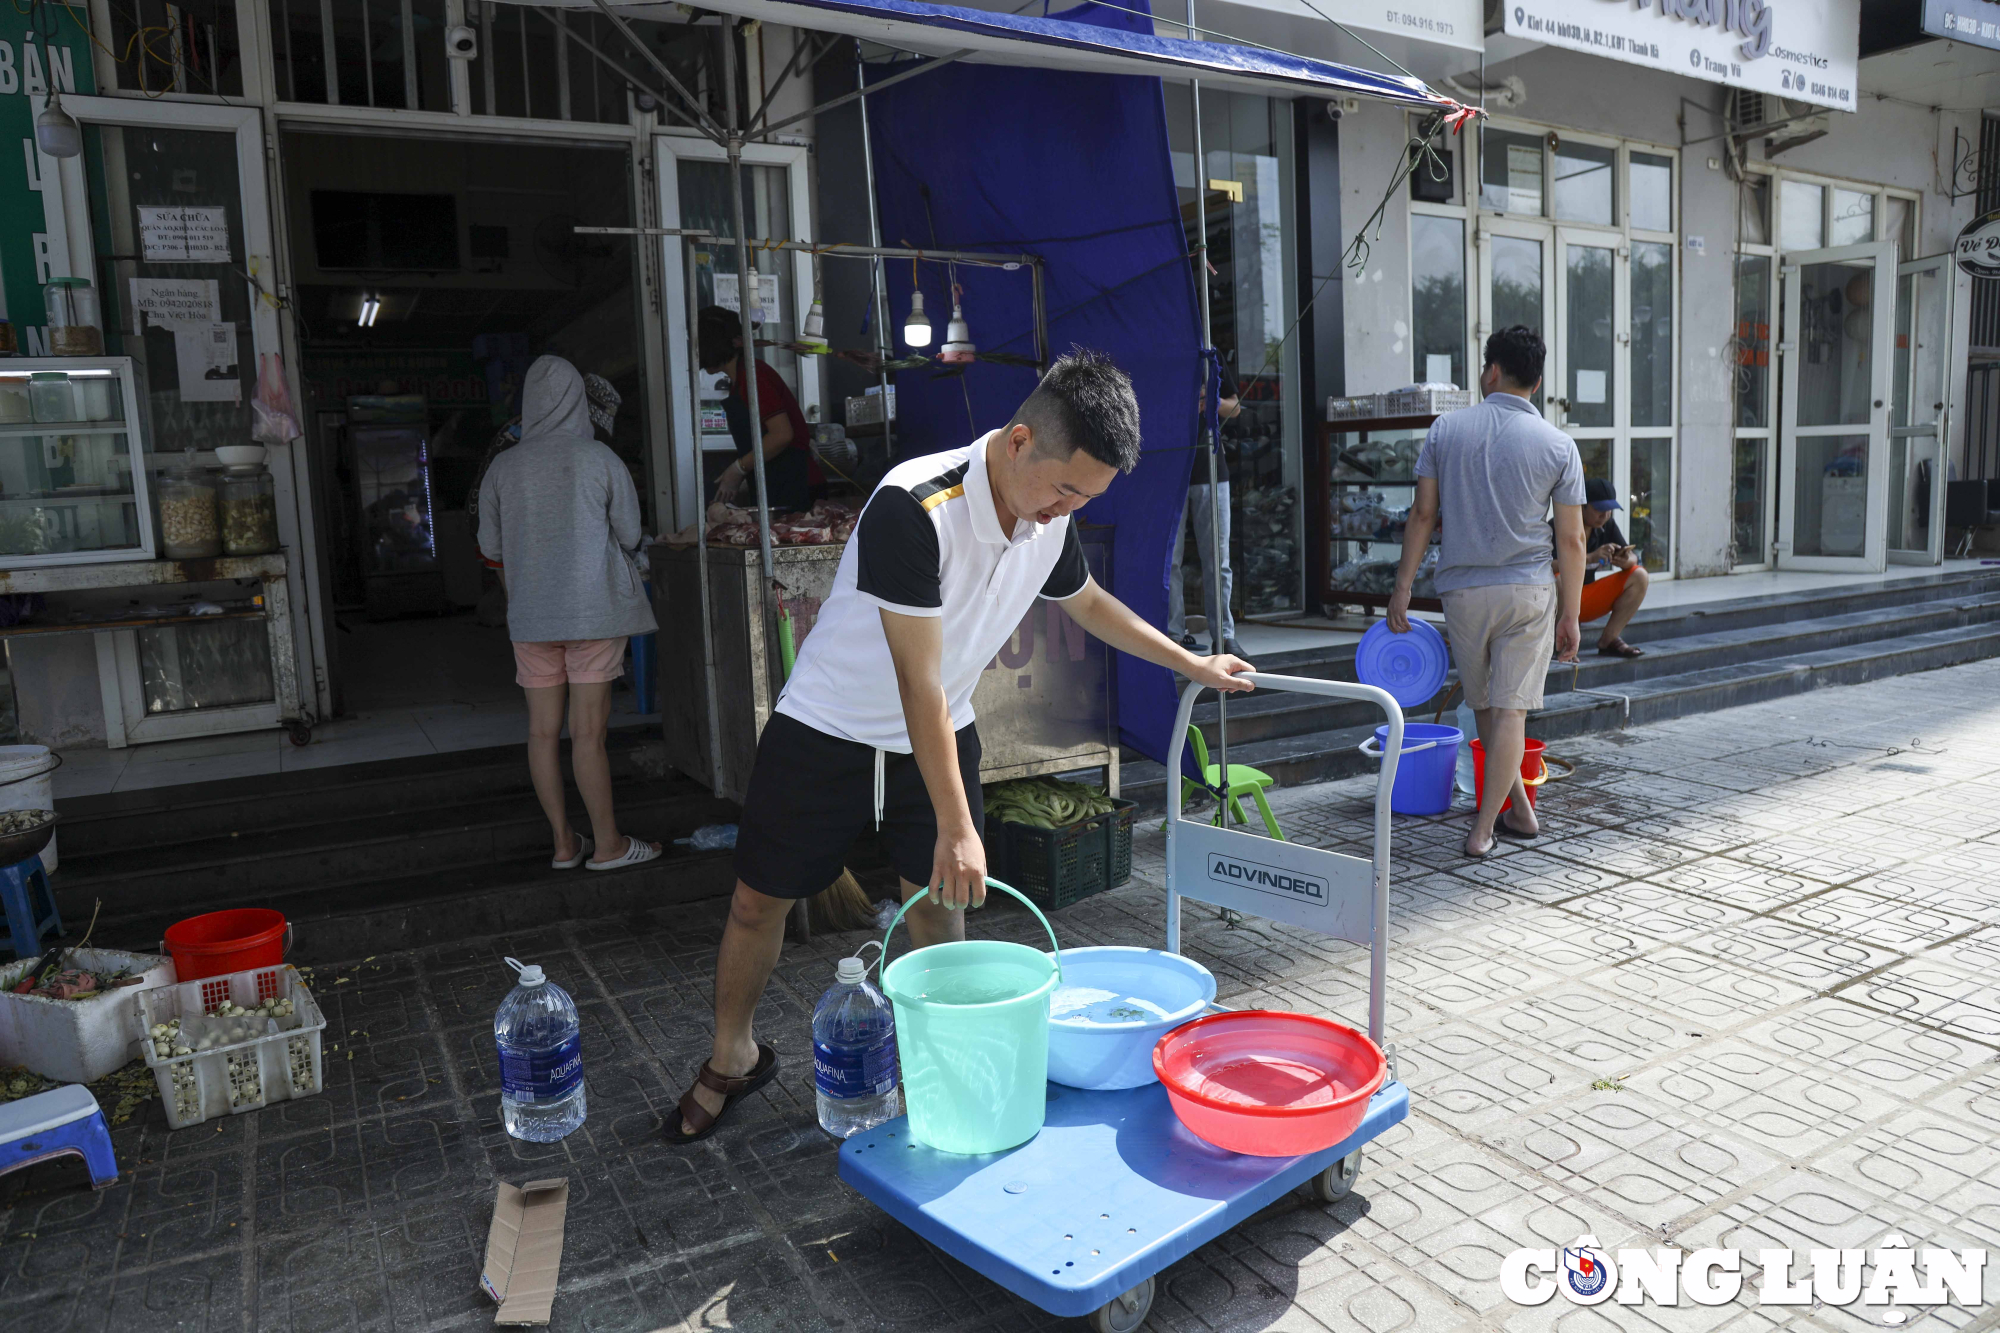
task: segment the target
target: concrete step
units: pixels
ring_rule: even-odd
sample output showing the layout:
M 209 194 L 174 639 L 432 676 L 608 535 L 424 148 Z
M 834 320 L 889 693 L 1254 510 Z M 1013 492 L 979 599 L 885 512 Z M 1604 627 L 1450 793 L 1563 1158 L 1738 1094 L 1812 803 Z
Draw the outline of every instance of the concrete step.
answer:
M 1629 700 L 1629 722 L 1643 724 L 1801 693 L 1826 686 L 1852 684 L 2000 656 L 2000 621 L 1989 619 L 1888 639 L 1881 639 L 1707 667 L 1612 686 Z M 1258 768 L 1286 786 L 1373 772 L 1375 764 L 1357 751 L 1380 719 L 1357 724 L 1230 745 L 1229 762 Z M 1626 702 L 1574 693 L 1551 693 L 1530 721 L 1529 735 L 1549 741 L 1619 727 L 1626 717 Z M 1121 766 L 1121 794 L 1149 810 L 1164 808 L 1166 773 L 1161 763 L 1133 758 Z
M 728 894 L 734 883 L 732 852 L 694 853 L 669 845 L 660 860 L 617 872 L 551 871 L 545 857 L 457 867 L 364 881 L 331 893 L 316 889 L 285 889 L 259 893 L 254 904 L 282 911 L 296 932 L 291 961 L 309 964 L 351 959 L 476 935 L 545 928 L 558 921 L 643 912 Z M 168 910 L 158 903 L 99 919 L 95 936 L 110 947 L 155 948 L 167 927 L 200 907 Z M 88 916 L 87 903 L 83 918 L 66 917 L 77 929 Z
M 67 846 L 57 884 L 59 903 L 67 915 L 101 898 L 107 911 L 121 913 L 164 901 L 200 902 L 202 911 L 260 901 L 274 889 L 344 892 L 354 886 L 425 871 L 547 857 L 550 837 L 538 803 L 528 795 L 499 797 L 452 806 L 381 812 L 306 825 L 259 829 L 168 846 L 71 855 Z M 617 794 L 620 827 L 650 840 L 669 842 L 708 822 L 734 822 L 736 808 L 688 782 L 622 783 Z M 579 806 L 571 814 L 581 827 L 588 827 Z
M 515 796 L 532 791 L 522 745 L 509 745 L 284 773 L 61 799 L 64 864 L 73 856 L 127 849 L 157 849 L 239 833 L 301 827 L 381 812 L 461 805 L 489 797 Z M 607 741 L 614 779 L 620 786 L 642 775 L 632 756 L 640 746 L 659 739 L 654 726 L 615 730 Z

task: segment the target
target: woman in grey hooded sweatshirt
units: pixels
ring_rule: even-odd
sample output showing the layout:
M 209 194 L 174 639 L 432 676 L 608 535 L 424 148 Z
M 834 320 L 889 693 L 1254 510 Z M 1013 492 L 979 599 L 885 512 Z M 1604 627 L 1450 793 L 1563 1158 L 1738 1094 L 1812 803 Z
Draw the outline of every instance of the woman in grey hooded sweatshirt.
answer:
M 508 627 L 529 712 L 529 762 L 533 783 L 554 835 L 553 867 L 611 870 L 655 859 L 661 846 L 618 834 L 606 746 L 612 684 L 621 674 L 627 636 L 657 629 L 635 559 L 642 538 L 639 500 L 624 462 L 593 437 L 584 378 L 562 357 L 542 356 L 530 366 L 523 387 L 520 443 L 494 458 L 479 487 L 479 549 L 499 571 L 508 595 Z M 574 775 L 592 824 L 593 837 L 578 836 L 570 826 L 560 764 L 560 738 L 567 703 Z

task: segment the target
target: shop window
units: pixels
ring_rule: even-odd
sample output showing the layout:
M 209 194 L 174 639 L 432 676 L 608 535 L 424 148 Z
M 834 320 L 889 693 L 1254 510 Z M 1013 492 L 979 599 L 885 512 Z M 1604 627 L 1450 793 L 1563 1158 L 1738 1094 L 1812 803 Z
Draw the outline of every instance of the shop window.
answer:
M 1628 540 L 1640 549 L 1644 566 L 1651 572 L 1666 572 L 1671 560 L 1672 483 L 1672 438 L 1638 438 L 1631 441 L 1630 464 L 1631 489 L 1626 501 L 1630 516 Z
M 1481 207 L 1501 212 L 1540 216 L 1543 210 L 1544 178 L 1544 144 L 1540 136 L 1493 130 L 1487 130 L 1481 136 Z
M 1612 440 L 1603 438 L 1587 438 L 1576 441 L 1585 478 L 1609 481 L 1613 480 Z
M 1667 427 L 1673 422 L 1673 247 L 1670 243 L 1634 241 L 1631 246 L 1630 297 L 1632 390 L 1631 423 L 1634 427 Z
M 1554 155 L 1555 183 L 1554 194 L 1555 216 L 1561 220 L 1608 226 L 1615 225 L 1615 183 L 1617 153 L 1615 148 L 1568 142 L 1559 142 Z
M 1780 183 L 1780 247 L 1787 251 L 1813 250 L 1824 247 L 1824 186 L 1788 179 Z
M 275 696 L 269 656 L 269 630 L 262 619 L 234 619 L 209 623 L 140 629 L 136 634 L 143 706 L 148 716 L 271 701 Z
M 682 227 L 709 230 L 725 241 L 696 247 L 697 306 L 724 305 L 742 312 L 737 298 L 738 260 L 736 248 L 726 242 L 736 233 L 726 162 L 684 158 L 677 165 Z M 742 166 L 745 227 L 754 238 L 792 240 L 789 173 L 783 167 L 769 165 Z M 752 304 L 753 311 L 762 311 L 758 337 L 776 344 L 792 341 L 797 307 L 793 266 L 788 252 L 754 248 L 749 265 L 761 290 L 775 285 L 777 309 L 766 309 L 762 290 Z M 763 359 L 781 375 L 796 395 L 801 389 L 799 356 L 776 345 L 762 350 Z M 932 286 L 930 308 L 950 310 L 944 294 Z M 730 459 L 718 456 L 718 467 Z
M 1764 429 L 1769 427 L 1769 396 L 1771 353 L 1770 256 L 1740 255 L 1736 259 L 1736 319 L 1732 340 L 1735 373 L 1734 394 L 1736 403 L 1735 424 L 1738 428 Z
M 1833 207 L 1829 239 L 1829 245 L 1838 246 L 1869 242 L 1875 239 L 1874 222 L 1875 197 L 1872 193 L 1836 188 L 1832 194 Z
M 1673 230 L 1672 189 L 1673 160 L 1668 157 L 1636 152 L 1630 154 L 1630 226 L 1637 230 L 1663 232 Z
M 1765 245 L 1771 242 L 1770 210 L 1771 198 L 1770 181 L 1768 177 L 1752 176 L 1739 186 L 1739 224 L 1742 244 Z
M 1764 564 L 1767 558 L 1765 532 L 1768 507 L 1766 478 L 1767 440 L 1760 436 L 1734 441 L 1732 504 L 1732 566 Z
M 1421 382 L 1445 382 L 1464 388 L 1468 383 L 1465 361 L 1465 325 L 1466 303 L 1464 223 L 1461 219 L 1417 214 L 1411 217 L 1413 280 L 1412 300 L 1414 333 L 1413 378 Z
M 116 54 L 116 87 L 156 95 L 165 93 L 243 97 L 241 58 L 234 0 L 110 0 L 110 50 Z M 69 12 L 78 14 L 85 6 L 75 4 Z

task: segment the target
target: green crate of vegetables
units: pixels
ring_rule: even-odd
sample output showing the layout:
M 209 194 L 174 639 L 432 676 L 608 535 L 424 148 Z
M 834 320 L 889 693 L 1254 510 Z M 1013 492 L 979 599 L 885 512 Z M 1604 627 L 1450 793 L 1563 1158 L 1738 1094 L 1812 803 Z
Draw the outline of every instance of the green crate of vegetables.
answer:
M 1037 777 L 996 784 L 986 792 L 987 848 L 993 876 L 1021 891 L 1046 911 L 1063 908 L 1085 897 L 1124 884 L 1130 877 L 1135 803 L 1110 797 L 1103 788 Z

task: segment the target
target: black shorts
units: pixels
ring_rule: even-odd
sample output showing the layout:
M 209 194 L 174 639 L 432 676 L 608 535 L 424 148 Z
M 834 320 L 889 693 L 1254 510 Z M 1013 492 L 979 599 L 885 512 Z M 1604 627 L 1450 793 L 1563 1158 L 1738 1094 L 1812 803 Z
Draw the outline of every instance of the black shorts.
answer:
M 803 899 L 826 889 L 840 876 L 856 836 L 875 830 L 873 747 L 828 735 L 782 713 L 772 713 L 761 736 L 740 822 L 735 862 L 737 877 L 754 890 L 776 898 Z M 938 834 L 934 805 L 913 754 L 885 753 L 885 789 L 880 832 L 893 867 L 903 880 L 922 886 L 930 879 Z M 956 731 L 958 765 L 975 828 L 983 827 L 983 797 L 979 777 L 981 746 L 974 724 Z

